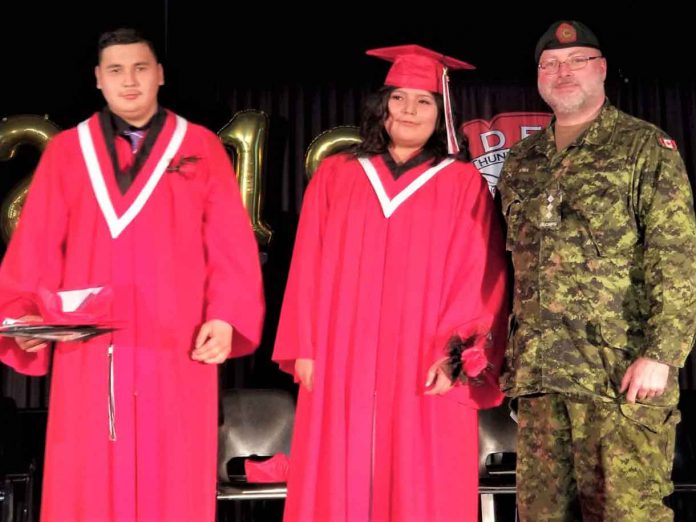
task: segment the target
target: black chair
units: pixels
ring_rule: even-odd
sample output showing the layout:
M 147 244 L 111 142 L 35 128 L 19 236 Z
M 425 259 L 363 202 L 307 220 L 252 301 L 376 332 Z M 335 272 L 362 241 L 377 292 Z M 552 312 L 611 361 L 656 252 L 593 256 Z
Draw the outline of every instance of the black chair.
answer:
M 510 415 L 508 399 L 500 407 L 479 411 L 479 491 L 482 522 L 495 522 L 496 518 L 495 501 L 495 496 L 500 494 L 515 495 L 516 440 L 517 434 L 517 425 Z
M 24 439 L 20 416 L 13 399 L 0 397 L 0 522 L 33 522 L 34 487 L 35 463 L 28 455 L 27 449 L 23 443 Z
M 34 464 L 30 463 L 27 471 L 22 473 L 9 473 L 4 475 L 1 480 L 0 487 L 0 522 L 33 522 L 33 491 L 35 468 Z
M 295 405 L 293 396 L 289 391 L 274 389 L 230 389 L 222 392 L 223 424 L 219 427 L 218 450 L 218 477 L 217 496 L 218 500 L 285 499 L 287 492 L 286 483 L 268 484 L 253 484 L 246 481 L 243 464 L 245 459 L 251 457 L 270 457 L 277 453 L 282 452 L 289 456 L 294 421 Z
M 674 484 L 675 492 L 696 492 L 696 390 L 681 390 L 679 407 L 683 420 L 676 426 L 675 456 L 672 477 Z

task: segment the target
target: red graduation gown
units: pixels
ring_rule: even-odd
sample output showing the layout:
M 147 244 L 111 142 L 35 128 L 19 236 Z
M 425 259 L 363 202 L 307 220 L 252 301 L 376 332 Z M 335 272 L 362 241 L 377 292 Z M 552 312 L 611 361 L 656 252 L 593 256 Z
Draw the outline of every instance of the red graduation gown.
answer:
M 381 157 L 370 158 L 374 170 L 343 154 L 324 160 L 306 191 L 273 357 L 290 373 L 296 358 L 315 359 L 314 391 L 300 390 L 292 451 L 285 521 L 377 522 L 396 521 L 452 522 L 477 520 L 477 408 L 495 406 L 502 400 L 494 374 L 481 387 L 459 386 L 444 396 L 423 396 L 428 367 L 445 355 L 445 343 L 455 332 L 465 336 L 476 331 L 493 331 L 495 341 L 487 356 L 498 372 L 504 348 L 505 327 L 504 306 L 506 281 L 503 246 L 495 209 L 485 181 L 471 165 L 455 161 L 430 170 L 428 163 L 410 170 L 394 181 Z
M 216 318 L 229 322 L 235 329 L 232 356 L 251 353 L 259 341 L 264 308 L 257 248 L 227 154 L 214 134 L 170 113 L 150 155 L 125 195 L 120 194 L 96 114 L 78 131 L 75 127 L 53 138 L 40 161 L 19 223 L 0 270 L 0 286 L 23 291 L 70 289 L 109 285 L 114 291 L 113 316 L 123 326 L 111 336 L 102 336 L 85 343 L 58 344 L 52 352 L 53 361 L 42 508 L 42 521 L 138 522 L 207 521 L 214 520 L 217 434 L 217 366 L 191 361 L 190 354 L 197 329 L 203 321 Z M 0 340 L 0 360 L 25 374 L 40 375 L 48 371 L 49 350 L 34 355 L 21 352 L 11 339 Z M 108 416 L 109 368 L 107 353 L 110 342 L 114 348 L 115 440 L 110 440 Z M 176 172 L 167 172 L 163 168 L 191 155 L 201 158 Z M 91 139 L 98 169 L 88 172 L 87 136 Z M 120 143 L 117 148 L 120 159 L 130 152 Z

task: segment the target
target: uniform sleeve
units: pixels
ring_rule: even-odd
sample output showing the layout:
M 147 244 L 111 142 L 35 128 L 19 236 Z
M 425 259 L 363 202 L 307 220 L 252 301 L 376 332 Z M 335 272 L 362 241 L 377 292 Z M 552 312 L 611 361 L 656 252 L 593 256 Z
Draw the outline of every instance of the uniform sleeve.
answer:
M 279 321 L 273 355 L 273 359 L 280 365 L 281 369 L 289 373 L 293 373 L 295 360 L 299 358 L 313 359 L 315 355 L 315 346 L 314 329 L 317 317 L 318 290 L 317 283 L 321 264 L 325 217 L 328 210 L 328 199 L 326 193 L 326 181 L 332 174 L 332 160 L 325 160 L 320 165 L 305 191 L 289 274 Z
M 206 320 L 219 319 L 231 324 L 234 329 L 231 357 L 250 354 L 260 343 L 264 313 L 264 299 L 258 249 L 248 215 L 243 206 L 233 169 L 225 149 L 214 134 L 205 132 L 206 155 L 209 159 L 209 172 L 204 223 L 204 234 L 207 268 L 206 295 Z
M 644 235 L 644 260 L 645 284 L 648 298 L 647 341 L 644 356 L 677 367 L 682 367 L 692 347 L 696 329 L 696 231 L 692 193 L 685 167 L 673 141 L 656 133 L 652 133 L 640 151 L 638 170 L 640 174 L 635 189 L 634 201 L 638 202 L 639 223 Z
M 502 400 L 498 379 L 505 351 L 508 307 L 506 263 L 501 223 L 493 199 L 483 178 L 475 170 L 470 174 L 472 179 L 466 192 L 466 202 L 459 216 L 454 216 L 456 223 L 448 256 L 448 271 L 444 293 L 445 297 L 439 319 L 438 334 L 435 340 L 431 357 L 433 362 L 447 355 L 447 346 L 450 339 L 457 337 L 464 339 L 475 335 L 483 343 L 485 358 L 491 369 L 482 374 L 482 382 L 456 386 L 446 395 L 473 408 L 484 408 L 498 405 Z
M 64 135 L 59 135 L 50 142 L 41 157 L 33 178 L 17 227 L 12 237 L 0 268 L 0 319 L 38 313 L 36 306 L 28 300 L 16 299 L 21 294 L 34 293 L 40 288 L 55 292 L 60 287 L 63 275 L 65 238 L 68 216 L 68 209 L 62 184 L 61 165 L 65 162 Z M 50 347 L 35 353 L 26 353 L 19 348 L 13 338 L 0 338 L 0 361 L 27 375 L 43 375 L 47 373 L 50 359 Z
M 497 196 L 500 201 L 500 205 L 502 209 L 505 209 L 510 198 L 509 193 L 509 179 L 516 167 L 516 161 L 514 157 L 514 149 L 509 151 L 501 171 L 496 188 L 496 192 Z

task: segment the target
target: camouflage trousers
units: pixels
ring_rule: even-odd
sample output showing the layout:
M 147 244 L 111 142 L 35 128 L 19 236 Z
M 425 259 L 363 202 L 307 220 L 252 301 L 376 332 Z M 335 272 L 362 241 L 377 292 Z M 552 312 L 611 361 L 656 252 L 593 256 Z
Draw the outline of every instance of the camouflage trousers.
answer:
M 638 422 L 629 418 L 617 403 L 578 401 L 559 394 L 548 394 L 520 399 L 518 415 L 519 424 L 517 474 L 518 508 L 521 522 L 647 522 L 673 521 L 673 513 L 662 501 L 672 491 L 671 472 L 674 453 L 675 427 L 679 420 L 679 411 L 660 408 L 648 412 L 661 414 L 662 424 Z M 634 411 L 652 407 L 631 405 Z

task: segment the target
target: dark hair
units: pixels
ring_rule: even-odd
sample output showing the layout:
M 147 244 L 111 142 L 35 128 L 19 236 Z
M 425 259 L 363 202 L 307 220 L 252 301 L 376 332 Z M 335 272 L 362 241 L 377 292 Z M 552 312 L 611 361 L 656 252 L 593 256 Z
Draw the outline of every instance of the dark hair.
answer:
M 98 63 L 101 61 L 102 51 L 106 48 L 115 45 L 125 45 L 139 43 L 144 43 L 149 47 L 154 56 L 156 61 L 158 61 L 157 54 L 154 44 L 150 40 L 146 38 L 139 32 L 132 28 L 120 28 L 115 30 L 102 33 L 98 39 L 97 54 Z
M 391 93 L 397 88 L 392 86 L 384 86 L 367 98 L 363 106 L 359 132 L 363 141 L 351 149 L 352 153 L 357 156 L 381 154 L 387 151 L 390 139 L 383 124 L 388 116 L 388 104 Z M 424 146 L 424 151 L 432 155 L 434 164 L 448 157 L 447 136 L 444 112 L 443 96 L 438 93 L 433 93 L 438 112 L 438 116 L 434 131 Z M 455 158 L 467 161 L 469 158 L 466 140 L 457 130 L 457 139 L 460 145 L 460 151 Z

